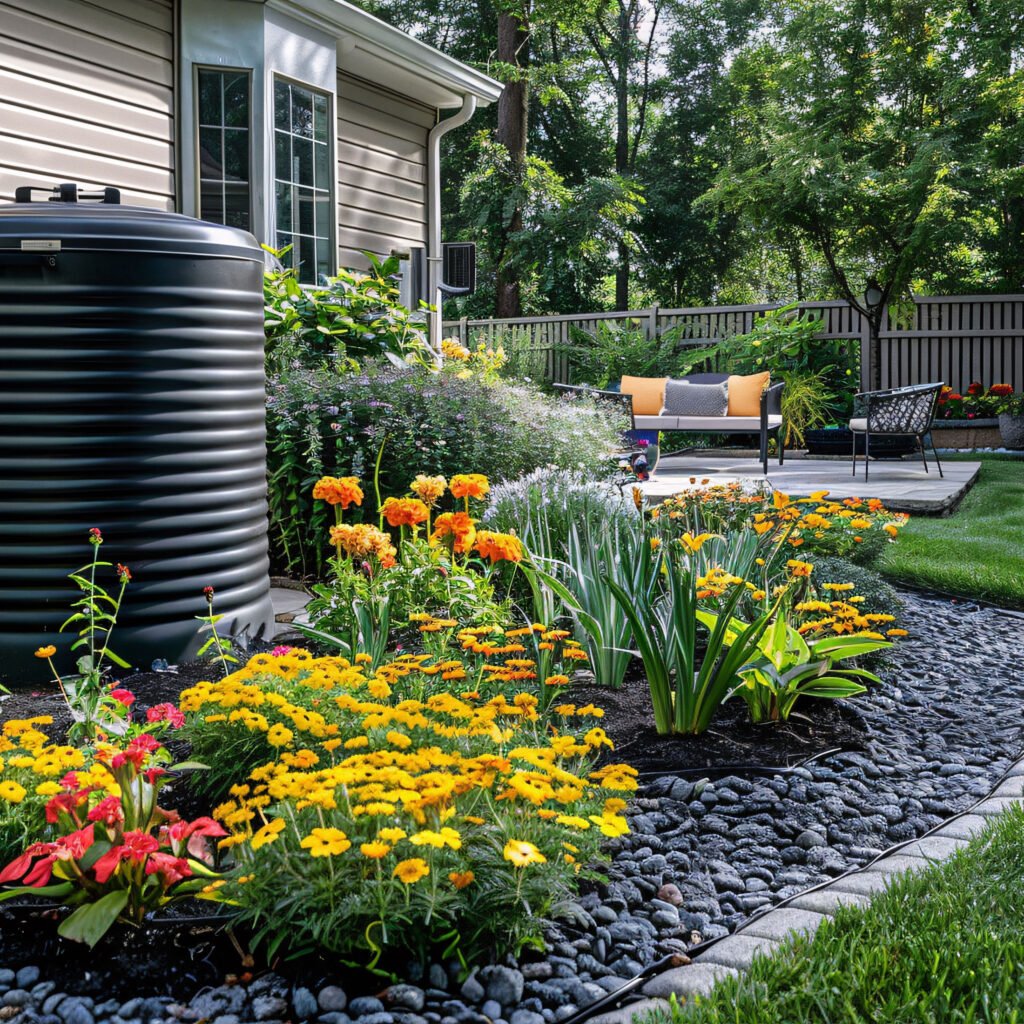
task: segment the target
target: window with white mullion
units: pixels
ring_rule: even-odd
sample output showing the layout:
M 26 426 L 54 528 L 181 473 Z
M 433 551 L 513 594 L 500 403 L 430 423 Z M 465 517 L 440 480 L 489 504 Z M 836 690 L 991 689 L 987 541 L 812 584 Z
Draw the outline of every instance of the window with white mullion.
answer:
M 296 267 L 300 282 L 314 283 L 334 272 L 331 245 L 333 227 L 332 206 L 332 172 L 330 156 L 330 99 L 328 95 L 277 77 L 274 84 L 275 231 L 277 248 L 292 247 L 284 258 L 286 265 Z
M 199 194 L 199 217 L 203 219 L 251 231 L 251 81 L 249 71 L 201 67 L 196 69 L 196 118 L 198 129 Z

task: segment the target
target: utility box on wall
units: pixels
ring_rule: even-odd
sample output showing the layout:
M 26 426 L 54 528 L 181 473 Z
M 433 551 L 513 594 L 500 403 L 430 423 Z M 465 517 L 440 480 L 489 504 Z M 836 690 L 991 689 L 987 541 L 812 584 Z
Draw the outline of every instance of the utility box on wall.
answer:
M 34 681 L 46 666 L 32 655 L 38 645 L 56 644 L 58 669 L 73 672 L 72 635 L 57 632 L 78 592 L 66 575 L 90 560 L 89 529 L 104 533 L 103 559 L 128 565 L 133 575 L 111 645 L 123 657 L 146 668 L 155 657 L 177 660 L 195 650 L 196 616 L 207 612 L 202 588 L 213 585 L 224 631 L 264 635 L 272 626 L 267 547 L 263 301 L 263 251 L 248 233 L 155 210 L 120 206 L 116 190 L 106 189 L 100 202 L 84 202 L 73 186 L 62 186 L 51 201 L 33 201 L 28 189 L 19 189 L 17 203 L 0 206 L 0 617 L 0 682 Z

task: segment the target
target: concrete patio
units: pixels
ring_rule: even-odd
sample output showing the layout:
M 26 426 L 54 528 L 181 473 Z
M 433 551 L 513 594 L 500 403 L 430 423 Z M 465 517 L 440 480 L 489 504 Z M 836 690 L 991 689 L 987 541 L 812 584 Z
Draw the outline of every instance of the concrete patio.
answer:
M 881 499 L 890 510 L 921 514 L 948 514 L 971 488 L 979 472 L 980 461 L 944 461 L 942 479 L 931 460 L 927 474 L 919 458 L 902 460 L 871 460 L 869 480 L 865 483 L 863 461 L 859 460 L 856 478 L 851 475 L 850 459 L 789 457 L 781 468 L 775 460 L 770 460 L 767 479 L 763 473 L 761 463 L 753 454 L 702 451 L 661 458 L 651 478 L 641 486 L 649 501 L 664 498 L 691 486 L 691 478 L 721 483 L 735 480 L 768 482 L 772 487 L 793 496 L 804 496 L 826 489 L 832 498 L 860 497 Z

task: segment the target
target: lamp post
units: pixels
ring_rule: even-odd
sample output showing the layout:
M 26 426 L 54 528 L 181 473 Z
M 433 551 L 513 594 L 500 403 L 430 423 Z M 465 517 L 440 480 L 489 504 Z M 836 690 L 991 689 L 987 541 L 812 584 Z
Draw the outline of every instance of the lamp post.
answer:
M 884 300 L 884 292 L 875 279 L 869 278 L 866 283 L 865 298 L 865 305 L 868 315 L 869 335 L 868 358 L 869 362 L 868 389 L 873 391 L 881 389 L 881 358 L 879 332 Z

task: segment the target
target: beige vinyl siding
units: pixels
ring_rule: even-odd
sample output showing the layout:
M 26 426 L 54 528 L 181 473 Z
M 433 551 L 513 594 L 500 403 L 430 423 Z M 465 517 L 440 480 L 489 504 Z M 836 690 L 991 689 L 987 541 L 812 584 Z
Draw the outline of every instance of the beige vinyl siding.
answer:
M 51 186 L 68 180 L 89 188 L 108 184 L 122 189 L 122 203 L 175 209 L 174 138 L 174 0 L 0 0 L 0 201 L 12 200 L 17 185 Z
M 394 249 L 426 245 L 427 230 L 426 151 L 428 134 L 436 120 L 436 112 L 430 107 L 340 72 L 337 92 L 338 122 L 338 251 L 340 267 L 365 268 L 364 249 L 385 257 Z

